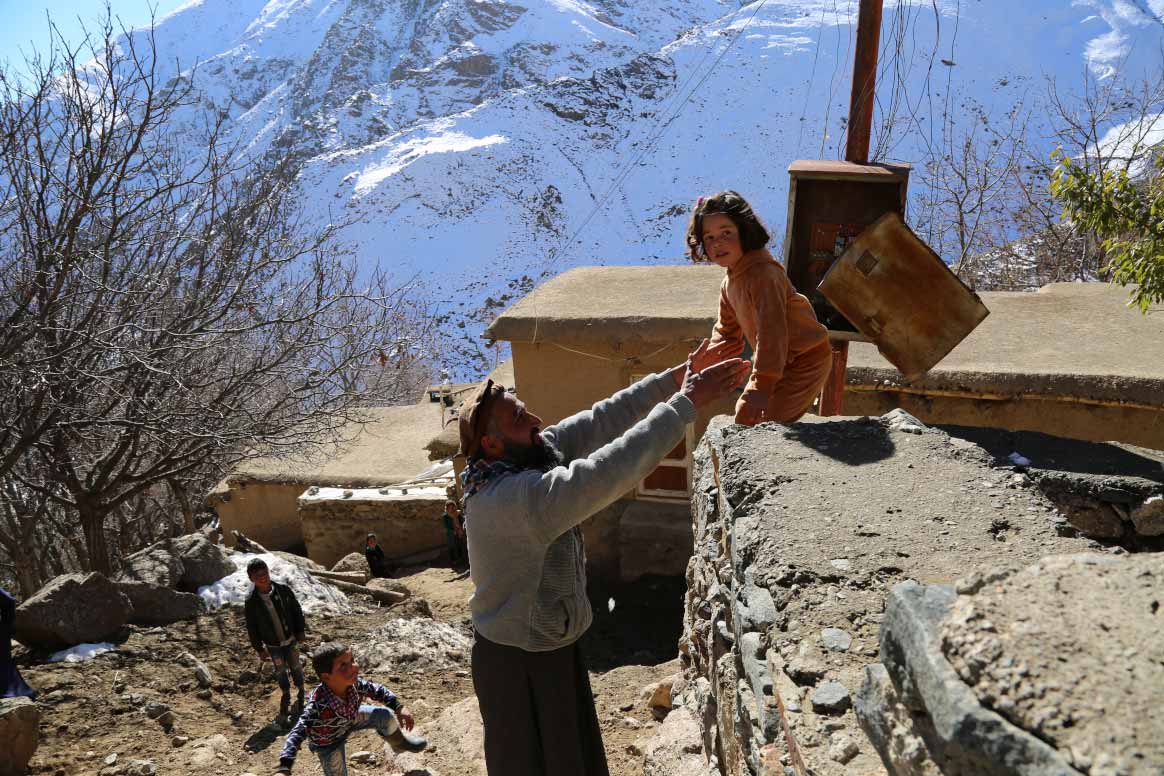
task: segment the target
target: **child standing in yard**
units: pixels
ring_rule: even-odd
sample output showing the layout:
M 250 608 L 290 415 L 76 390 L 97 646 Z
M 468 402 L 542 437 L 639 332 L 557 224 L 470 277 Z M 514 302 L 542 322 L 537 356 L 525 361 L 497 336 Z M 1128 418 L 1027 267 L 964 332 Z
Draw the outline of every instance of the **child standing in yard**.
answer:
M 248 564 L 246 573 L 255 587 L 245 602 L 244 610 L 250 643 L 261 659 L 271 659 L 277 680 L 282 692 L 279 713 L 281 720 L 289 715 L 290 695 L 290 684 L 293 679 L 297 690 L 296 714 L 302 711 L 304 698 L 304 676 L 297 645 L 305 641 L 305 623 L 303 613 L 295 595 L 288 586 L 271 581 L 267 564 L 260 558 L 254 558 Z
M 735 408 L 735 422 L 749 426 L 766 421 L 789 423 L 801 418 L 821 391 L 831 367 L 831 351 L 825 327 L 818 322 L 808 299 L 795 291 L 785 271 L 766 249 L 770 236 L 745 199 L 730 189 L 698 200 L 692 212 L 686 235 L 688 254 L 694 262 L 711 261 L 727 270 L 720 290 L 719 309 L 710 344 L 731 343 L 737 347 L 724 352 L 729 356 L 742 352 L 745 338 L 753 349 L 751 376 Z
M 312 654 L 312 665 L 321 682 L 311 693 L 308 702 L 298 720 L 286 738 L 276 774 L 290 774 L 299 748 L 306 739 L 310 750 L 319 757 L 324 776 L 347 776 L 345 746 L 348 735 L 355 730 L 373 728 L 396 749 L 421 752 L 428 743 L 424 738 L 406 733 L 414 727 L 413 716 L 393 692 L 380 684 L 359 678 L 359 668 L 348 646 L 337 643 L 326 643 Z M 380 701 L 385 707 L 360 703 L 365 697 Z

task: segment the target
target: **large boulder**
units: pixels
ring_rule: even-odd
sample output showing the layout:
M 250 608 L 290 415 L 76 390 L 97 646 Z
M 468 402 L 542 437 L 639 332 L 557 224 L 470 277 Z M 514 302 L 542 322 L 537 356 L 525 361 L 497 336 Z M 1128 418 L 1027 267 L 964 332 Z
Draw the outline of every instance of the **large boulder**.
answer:
M 176 538 L 170 543 L 174 553 L 180 560 L 184 569 L 178 587 L 189 592 L 196 592 L 198 588 L 211 584 L 233 573 L 237 570 L 221 546 L 210 542 L 206 537 L 200 534 L 191 534 Z
M 868 672 L 857 701 L 857 715 L 891 774 L 902 776 L 930 771 L 929 759 L 946 776 L 1059 776 L 1063 774 L 1149 774 L 1164 760 L 1164 724 L 1159 716 L 1143 711 L 1158 706 L 1159 687 L 1164 686 L 1164 649 L 1158 636 L 1161 583 L 1164 579 L 1164 557 L 1148 553 L 1121 558 L 1095 553 L 1048 557 L 1025 569 L 1001 568 L 978 573 L 954 587 L 906 582 L 893 587 L 881 628 L 881 655 L 885 669 Z
M 118 585 L 98 572 L 85 574 L 72 574 L 56 577 L 17 609 L 14 633 L 17 640 L 32 648 L 60 648 L 77 644 L 101 641 L 115 633 L 126 624 L 132 611 L 129 598 L 119 589 Z
M 196 618 L 205 608 L 204 601 L 200 596 L 145 582 L 117 582 L 118 588 L 129 598 L 132 609 L 129 622 L 140 625 L 166 625 L 177 621 Z
M 131 581 L 148 583 L 153 585 L 172 588 L 177 586 L 184 573 L 184 566 L 182 560 L 176 556 L 174 552 L 164 544 L 156 544 L 124 558 L 122 568 L 113 579 L 117 581 Z
M 359 572 L 363 574 L 367 577 L 371 577 L 371 571 L 363 552 L 354 552 L 345 556 L 334 565 L 331 570 L 339 572 Z
M 4 742 L 0 749 L 0 776 L 19 776 L 27 772 L 27 767 L 38 746 L 39 734 L 40 711 L 35 703 L 24 697 L 0 698 L 0 741 Z

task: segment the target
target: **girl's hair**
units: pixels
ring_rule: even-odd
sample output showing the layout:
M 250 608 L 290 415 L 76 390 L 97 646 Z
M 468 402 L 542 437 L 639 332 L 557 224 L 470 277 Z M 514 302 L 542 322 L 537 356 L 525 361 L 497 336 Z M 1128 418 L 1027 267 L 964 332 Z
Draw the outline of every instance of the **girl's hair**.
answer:
M 726 190 L 707 197 L 701 197 L 693 208 L 687 229 L 686 240 L 689 257 L 695 262 L 708 261 L 702 245 L 703 231 L 703 218 L 708 215 L 721 214 L 728 216 L 738 230 L 742 250 L 745 252 L 762 248 L 770 241 L 770 234 L 755 214 L 750 204 L 738 192 Z

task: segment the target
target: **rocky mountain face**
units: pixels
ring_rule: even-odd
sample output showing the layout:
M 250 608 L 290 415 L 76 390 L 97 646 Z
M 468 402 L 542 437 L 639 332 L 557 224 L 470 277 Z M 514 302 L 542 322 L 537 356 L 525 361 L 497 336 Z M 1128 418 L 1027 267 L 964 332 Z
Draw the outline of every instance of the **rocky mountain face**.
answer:
M 192 78 L 200 101 L 179 118 L 195 145 L 208 108 L 223 117 L 226 133 L 248 154 L 282 160 L 297 179 L 310 221 L 350 224 L 343 233 L 362 261 L 425 282 L 433 299 L 456 312 L 469 337 L 525 284 L 580 264 L 681 263 L 686 212 L 695 197 L 729 186 L 745 193 L 779 236 L 786 209 L 787 164 L 797 158 L 837 158 L 843 147 L 855 5 L 823 0 L 769 0 L 742 6 L 731 0 L 194 0 L 157 23 L 158 60 L 164 76 Z M 897 136 L 874 144 L 887 159 L 915 160 L 942 122 L 941 107 L 952 96 L 1003 107 L 1038 87 L 1044 74 L 1075 84 L 1083 60 L 1095 70 L 1146 62 L 1162 34 L 1157 0 L 1138 10 L 1115 0 L 1071 4 L 1038 0 L 1017 17 L 989 4 L 900 0 L 885 9 L 881 116 L 892 109 L 909 114 Z M 934 70 L 935 55 L 953 64 Z M 914 95 L 907 106 L 892 95 Z

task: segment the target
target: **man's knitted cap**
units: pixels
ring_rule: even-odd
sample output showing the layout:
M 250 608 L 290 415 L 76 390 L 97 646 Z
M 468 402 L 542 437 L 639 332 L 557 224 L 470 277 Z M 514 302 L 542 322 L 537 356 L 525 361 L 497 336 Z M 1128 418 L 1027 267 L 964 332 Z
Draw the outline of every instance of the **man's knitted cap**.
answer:
M 460 453 L 470 458 L 478 454 L 481 436 L 486 433 L 490 413 L 497 399 L 506 392 L 505 387 L 496 383 L 488 378 L 462 406 L 459 417 Z

